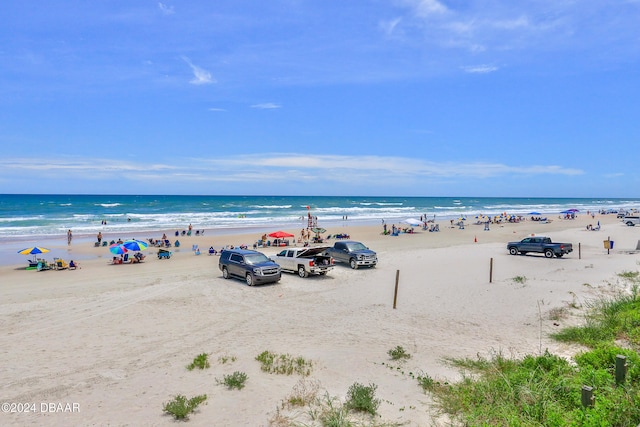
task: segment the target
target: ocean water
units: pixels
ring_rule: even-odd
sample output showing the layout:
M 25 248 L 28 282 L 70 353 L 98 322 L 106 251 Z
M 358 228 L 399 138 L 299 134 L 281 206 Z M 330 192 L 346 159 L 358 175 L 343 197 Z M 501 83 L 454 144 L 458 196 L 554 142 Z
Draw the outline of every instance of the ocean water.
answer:
M 389 223 L 422 216 L 444 220 L 466 216 L 506 214 L 526 215 L 537 211 L 543 216 L 555 217 L 565 209 L 577 209 L 581 212 L 608 210 L 626 210 L 640 207 L 640 199 L 552 198 L 421 197 L 239 196 L 67 195 L 0 195 L 0 241 L 21 241 L 65 235 L 68 229 L 73 230 L 74 236 L 94 236 L 98 231 L 127 233 L 164 230 L 185 230 L 191 223 L 195 229 L 212 230 L 219 234 L 228 234 L 240 231 L 261 233 L 278 229 L 306 227 L 308 214 L 316 217 L 320 227 L 341 226 L 347 221 L 351 224 L 380 224 L 383 219 Z

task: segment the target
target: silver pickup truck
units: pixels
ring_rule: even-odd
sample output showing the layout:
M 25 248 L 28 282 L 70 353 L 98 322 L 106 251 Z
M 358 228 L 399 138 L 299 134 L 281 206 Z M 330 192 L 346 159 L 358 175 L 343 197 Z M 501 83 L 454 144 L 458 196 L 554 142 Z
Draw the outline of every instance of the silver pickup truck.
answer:
M 290 248 L 284 249 L 277 254 L 269 258 L 280 265 L 281 269 L 287 271 L 296 273 L 303 278 L 313 274 L 318 275 L 324 275 L 333 269 L 334 263 L 332 257 L 323 255 L 328 247 L 302 247 L 298 248 Z

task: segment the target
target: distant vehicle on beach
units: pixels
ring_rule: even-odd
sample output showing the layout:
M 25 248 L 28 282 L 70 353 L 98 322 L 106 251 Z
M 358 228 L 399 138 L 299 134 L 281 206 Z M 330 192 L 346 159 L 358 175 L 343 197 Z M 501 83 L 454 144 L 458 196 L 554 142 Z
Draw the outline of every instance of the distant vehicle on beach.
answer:
M 269 258 L 275 262 L 284 270 L 296 273 L 302 278 L 308 277 L 310 275 L 324 275 L 333 269 L 334 263 L 332 258 L 323 254 L 329 247 L 301 247 L 299 248 L 289 248 L 281 251 L 276 255 Z
M 368 248 L 362 243 L 354 241 L 336 241 L 333 247 L 328 248 L 325 252 L 325 255 L 333 257 L 335 262 L 339 262 L 348 263 L 352 269 L 356 269 L 361 266 L 375 267 L 378 261 L 376 252 Z
M 622 221 L 628 226 L 634 226 L 638 224 L 640 224 L 640 216 L 636 215 L 628 215 L 624 217 Z
M 279 265 L 260 252 L 242 249 L 222 250 L 219 262 L 219 268 L 222 272 L 223 277 L 227 279 L 235 277 L 245 280 L 248 286 L 252 286 L 258 284 L 277 282 L 281 279 L 281 269 Z
M 552 258 L 554 255 L 559 258 L 573 251 L 572 244 L 570 243 L 553 243 L 551 238 L 542 236 L 534 236 L 532 237 L 528 237 L 518 242 L 510 242 L 506 245 L 508 250 L 511 255 L 515 255 L 519 254 L 524 255 L 530 252 L 537 253 L 543 253 L 546 258 Z

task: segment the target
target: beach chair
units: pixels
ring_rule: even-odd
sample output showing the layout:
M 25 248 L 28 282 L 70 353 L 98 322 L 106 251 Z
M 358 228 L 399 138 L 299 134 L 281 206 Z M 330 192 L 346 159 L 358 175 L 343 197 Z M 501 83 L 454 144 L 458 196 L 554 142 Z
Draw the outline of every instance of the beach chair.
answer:
M 40 260 L 37 265 L 37 271 L 51 270 L 51 267 L 46 260 Z
M 106 247 L 108 244 L 108 242 L 107 241 L 103 241 L 102 243 L 102 247 Z
M 57 270 L 64 270 L 69 268 L 68 263 L 64 260 L 60 258 L 54 258 L 56 271 Z

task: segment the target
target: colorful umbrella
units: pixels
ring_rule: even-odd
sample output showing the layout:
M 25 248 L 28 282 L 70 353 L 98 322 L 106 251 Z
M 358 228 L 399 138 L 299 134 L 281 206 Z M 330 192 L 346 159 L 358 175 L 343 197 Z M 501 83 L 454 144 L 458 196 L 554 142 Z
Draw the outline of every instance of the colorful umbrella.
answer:
M 310 230 L 317 234 L 324 233 L 326 232 L 326 229 L 319 227 L 315 227 Z
M 283 231 L 275 231 L 277 232 L 270 233 L 269 236 L 275 238 L 281 238 L 290 237 L 294 237 L 294 235 Z
M 148 247 L 148 243 L 138 240 L 128 240 L 121 244 L 128 250 L 131 251 L 137 251 L 146 250 Z
M 117 255 L 126 253 L 127 252 L 128 252 L 127 248 L 122 244 L 114 244 L 109 247 L 110 252 Z
M 50 250 L 45 248 L 39 247 L 31 247 L 18 251 L 19 254 L 26 255 L 32 255 L 49 252 Z

